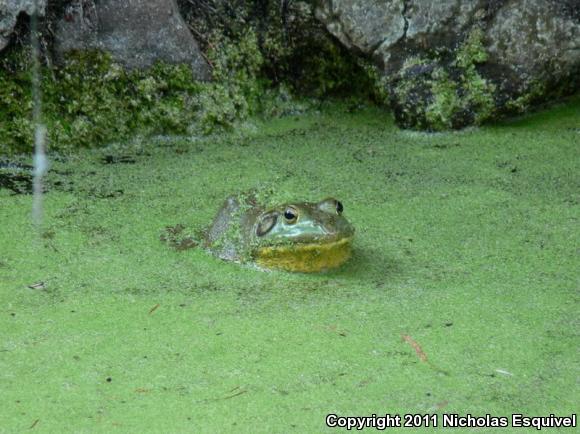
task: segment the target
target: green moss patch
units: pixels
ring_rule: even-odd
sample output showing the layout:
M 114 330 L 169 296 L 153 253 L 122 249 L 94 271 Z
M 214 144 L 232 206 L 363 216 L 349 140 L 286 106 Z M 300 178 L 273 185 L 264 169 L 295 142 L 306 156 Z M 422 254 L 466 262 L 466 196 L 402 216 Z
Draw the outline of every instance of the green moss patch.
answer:
M 476 66 L 486 61 L 488 56 L 482 41 L 483 33 L 480 29 L 474 29 L 454 54 L 454 60 L 447 66 L 441 66 L 441 59 L 413 58 L 406 62 L 393 90 L 399 112 L 398 116 L 405 127 L 438 131 L 460 128 L 469 125 L 479 125 L 494 117 L 496 111 L 494 97 L 496 86 L 481 76 Z
M 125 71 L 105 53 L 94 51 L 69 53 L 61 66 L 42 69 L 42 98 L 43 116 L 49 132 L 49 149 L 60 151 L 100 145 L 114 141 L 123 141 L 132 135 L 203 133 L 207 134 L 223 128 L 231 128 L 235 123 L 260 112 L 259 95 L 265 94 L 265 99 L 275 99 L 275 94 L 266 92 L 267 83 L 260 81 L 257 75 L 262 63 L 255 35 L 251 30 L 235 41 L 223 37 L 214 41 L 213 49 L 209 54 L 213 67 L 214 81 L 210 83 L 197 83 L 186 65 L 158 64 L 146 71 Z M 14 48 L 12 53 L 4 58 L 0 67 L 0 119 L 5 127 L 0 132 L 0 139 L 8 152 L 30 151 L 32 147 L 32 114 L 30 61 L 27 51 Z

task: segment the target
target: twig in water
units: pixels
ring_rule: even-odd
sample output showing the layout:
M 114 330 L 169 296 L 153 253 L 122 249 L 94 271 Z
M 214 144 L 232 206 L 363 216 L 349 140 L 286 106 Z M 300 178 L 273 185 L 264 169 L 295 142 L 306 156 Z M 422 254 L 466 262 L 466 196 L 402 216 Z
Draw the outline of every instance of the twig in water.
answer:
M 417 355 L 420 359 L 421 361 L 426 362 L 428 361 L 427 357 L 425 353 L 420 346 L 413 338 L 406 334 L 402 334 L 401 336 L 403 340 L 404 340 L 413 347 Z
M 196 402 L 204 403 L 213 402 L 217 402 L 217 401 L 230 399 L 241 395 L 248 392 L 247 391 L 246 389 L 240 389 L 238 392 L 231 394 L 234 390 L 235 391 L 241 387 L 237 386 L 229 391 L 230 394 L 225 396 L 213 398 L 205 399 Z
M 228 399 L 238 396 L 247 392 L 247 390 L 242 390 L 232 395 L 224 397 L 223 400 Z
M 406 334 L 402 334 L 401 336 L 403 340 L 412 346 L 420 360 L 428 365 L 433 369 L 438 372 L 445 375 L 449 375 L 450 373 L 440 368 L 428 360 L 426 353 L 422 349 L 421 347 L 413 338 Z

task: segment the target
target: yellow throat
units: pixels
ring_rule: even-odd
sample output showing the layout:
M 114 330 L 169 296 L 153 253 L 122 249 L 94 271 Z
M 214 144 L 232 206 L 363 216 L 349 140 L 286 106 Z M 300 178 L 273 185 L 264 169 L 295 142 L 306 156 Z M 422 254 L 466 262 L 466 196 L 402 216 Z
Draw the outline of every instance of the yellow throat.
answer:
M 263 268 L 281 269 L 281 270 L 297 272 L 318 272 L 338 267 L 350 258 L 351 252 L 352 236 L 335 241 L 323 243 L 310 243 L 276 246 L 271 246 L 259 248 L 256 255 L 256 263 Z

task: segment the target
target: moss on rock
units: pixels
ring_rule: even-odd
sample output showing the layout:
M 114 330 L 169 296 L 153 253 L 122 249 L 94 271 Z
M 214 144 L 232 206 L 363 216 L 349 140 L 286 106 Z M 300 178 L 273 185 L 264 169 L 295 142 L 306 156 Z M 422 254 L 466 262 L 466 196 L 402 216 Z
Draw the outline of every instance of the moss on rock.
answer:
M 303 99 L 315 100 L 333 96 L 352 96 L 358 100 L 385 101 L 385 83 L 375 69 L 363 60 L 356 58 L 329 37 L 315 20 L 311 8 L 301 4 L 288 13 L 293 18 L 284 23 L 283 11 L 272 3 L 259 19 L 251 18 L 256 12 L 246 3 L 238 2 L 234 5 L 236 13 L 219 15 L 224 21 L 202 35 L 207 58 L 212 68 L 212 82 L 196 82 L 188 66 L 157 64 L 147 70 L 126 70 L 114 62 L 108 54 L 97 51 L 70 52 L 59 66 L 42 67 L 43 121 L 48 125 L 48 149 L 61 151 L 125 140 L 133 135 L 202 133 L 207 134 L 225 128 L 230 128 L 248 117 L 257 115 L 274 116 L 304 111 L 310 104 Z M 27 47 L 14 46 L 0 61 L 0 142 L 3 152 L 31 152 L 33 144 L 30 53 Z
M 393 105 L 398 123 L 404 127 L 433 130 L 438 131 L 463 127 L 472 124 L 479 125 L 494 116 L 495 112 L 494 94 L 496 90 L 495 85 L 481 76 L 477 69 L 477 65 L 487 60 L 487 53 L 482 41 L 483 33 L 480 29 L 475 29 L 468 36 L 464 42 L 456 51 L 452 60 L 446 63 L 436 56 L 429 58 L 414 57 L 405 62 L 401 72 L 391 84 Z
M 63 150 L 125 139 L 132 133 L 157 133 L 185 131 L 189 123 L 193 121 L 193 97 L 203 91 L 203 87 L 192 79 L 191 70 L 185 66 L 159 64 L 147 71 L 125 71 L 113 62 L 107 54 L 95 51 L 69 53 L 62 66 L 53 69 L 43 68 L 42 72 L 43 116 L 49 132 L 49 148 Z M 31 83 L 29 62 L 6 58 L 0 68 L 0 92 L 1 98 L 0 119 L 7 128 L 0 130 L 0 140 L 8 150 L 15 152 L 29 151 L 32 147 L 32 135 L 31 118 L 32 106 L 30 93 Z M 15 56 L 19 59 L 28 57 L 24 49 Z
M 125 70 L 111 60 L 110 56 L 100 51 L 79 51 L 69 53 L 61 66 L 42 69 L 43 114 L 49 133 L 49 148 L 61 150 L 91 146 L 125 139 L 134 134 L 184 133 L 193 131 L 210 132 L 216 128 L 232 126 L 236 121 L 256 112 L 255 107 L 263 86 L 257 75 L 262 62 L 254 34 L 249 32 L 240 41 L 223 40 L 216 41 L 216 50 L 211 53 L 214 67 L 215 80 L 210 83 L 195 81 L 189 66 L 158 63 L 148 70 Z M 0 121 L 5 127 L 0 132 L 0 141 L 9 152 L 26 152 L 32 149 L 32 122 L 31 79 L 29 53 L 23 48 L 3 59 L 0 69 Z

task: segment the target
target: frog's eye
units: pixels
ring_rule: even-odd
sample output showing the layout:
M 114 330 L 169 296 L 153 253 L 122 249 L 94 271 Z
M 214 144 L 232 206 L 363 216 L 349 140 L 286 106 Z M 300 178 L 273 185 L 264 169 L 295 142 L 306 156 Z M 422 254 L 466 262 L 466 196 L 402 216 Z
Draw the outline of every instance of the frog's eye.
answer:
M 326 212 L 331 213 L 336 213 L 337 215 L 341 215 L 344 209 L 343 204 L 339 201 L 333 198 L 328 198 L 318 203 L 318 208 Z
M 284 219 L 285 217 L 287 223 L 292 224 L 296 222 L 298 217 L 298 213 L 296 209 L 292 207 L 288 207 L 284 212 Z
M 257 226 L 256 231 L 257 236 L 263 236 L 272 230 L 277 220 L 278 213 L 271 212 L 261 217 L 260 221 Z

